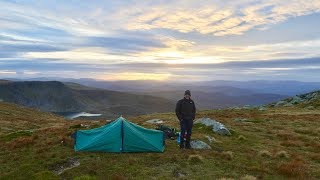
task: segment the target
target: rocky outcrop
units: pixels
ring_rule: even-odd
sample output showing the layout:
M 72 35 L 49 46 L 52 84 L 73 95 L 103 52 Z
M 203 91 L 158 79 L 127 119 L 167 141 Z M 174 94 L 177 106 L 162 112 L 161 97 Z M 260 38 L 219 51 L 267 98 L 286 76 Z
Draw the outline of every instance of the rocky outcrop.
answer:
M 314 108 L 311 104 L 316 101 L 320 101 L 320 91 L 315 91 L 310 93 L 305 94 L 297 95 L 290 98 L 285 99 L 274 103 L 270 104 L 271 107 L 280 107 L 284 106 L 285 107 L 292 106 L 296 105 L 303 104 L 309 107 L 313 107 L 308 109 L 310 109 Z M 311 105 L 308 105 L 309 104 Z
M 212 130 L 216 133 L 220 135 L 229 135 L 227 136 L 231 135 L 230 131 L 221 123 L 215 120 L 208 118 L 201 118 L 197 120 L 193 123 L 197 124 L 199 123 L 204 125 L 207 126 L 212 126 Z

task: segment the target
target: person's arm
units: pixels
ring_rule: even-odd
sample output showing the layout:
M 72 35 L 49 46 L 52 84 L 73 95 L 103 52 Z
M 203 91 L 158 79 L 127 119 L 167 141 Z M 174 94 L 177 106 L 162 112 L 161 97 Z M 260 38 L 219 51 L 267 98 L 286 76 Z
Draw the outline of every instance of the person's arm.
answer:
M 193 102 L 193 121 L 195 119 L 196 111 L 196 109 L 194 101 Z
M 176 115 L 180 122 L 182 120 L 181 115 L 181 101 L 178 101 L 176 105 L 176 110 L 175 108 Z

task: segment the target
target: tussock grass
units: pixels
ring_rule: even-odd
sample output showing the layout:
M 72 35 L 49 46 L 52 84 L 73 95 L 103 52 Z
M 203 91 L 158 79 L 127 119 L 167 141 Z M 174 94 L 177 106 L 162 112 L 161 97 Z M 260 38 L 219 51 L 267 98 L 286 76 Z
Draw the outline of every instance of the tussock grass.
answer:
M 286 158 L 286 159 L 290 158 L 290 155 L 288 154 L 289 153 L 283 150 L 281 151 L 279 151 L 275 153 L 274 157 L 277 158 Z
M 201 164 L 203 161 L 203 157 L 202 156 L 197 154 L 198 155 L 189 155 L 188 160 L 189 164 Z
M 240 180 L 256 180 L 257 178 L 253 176 L 249 175 L 246 175 L 242 177 L 241 176 Z
M 262 150 L 258 152 L 258 154 L 259 156 L 268 158 L 272 157 L 271 151 L 270 153 L 268 150 Z
M 247 139 L 245 136 L 241 135 L 239 135 L 238 138 L 239 141 L 243 141 Z
M 231 160 L 233 159 L 234 155 L 234 153 L 230 151 L 225 151 L 221 153 L 221 155 L 224 159 Z

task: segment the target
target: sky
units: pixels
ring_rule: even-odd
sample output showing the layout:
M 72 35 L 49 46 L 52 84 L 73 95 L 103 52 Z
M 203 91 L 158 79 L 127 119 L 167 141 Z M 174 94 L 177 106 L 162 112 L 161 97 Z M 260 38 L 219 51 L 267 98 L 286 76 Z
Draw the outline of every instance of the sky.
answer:
M 175 1 L 163 0 L 144 1 L 138 0 L 119 0 L 115 1 L 93 0 L 88 1 L 66 0 L 45 1 L 31 0 L 18 1 L 10 0 L 0 0 L 0 78 L 25 78 L 46 77 L 69 78 L 90 78 L 102 80 L 156 80 L 179 81 L 234 80 L 281 80 L 320 81 L 320 0 L 239 0 L 235 1 L 215 0 L 208 1 L 200 0 L 179 0 Z

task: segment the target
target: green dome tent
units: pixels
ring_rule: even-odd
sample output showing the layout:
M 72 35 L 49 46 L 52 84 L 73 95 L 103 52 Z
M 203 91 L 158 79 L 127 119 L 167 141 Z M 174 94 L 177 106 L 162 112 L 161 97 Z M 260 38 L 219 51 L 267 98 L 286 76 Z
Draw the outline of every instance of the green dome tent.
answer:
M 74 146 L 75 151 L 89 151 L 112 152 L 164 152 L 164 139 L 163 132 L 161 131 L 149 129 L 144 128 L 128 121 L 122 117 L 121 117 L 108 124 L 98 128 L 87 130 L 77 130 L 75 137 L 76 137 L 75 148 Z

